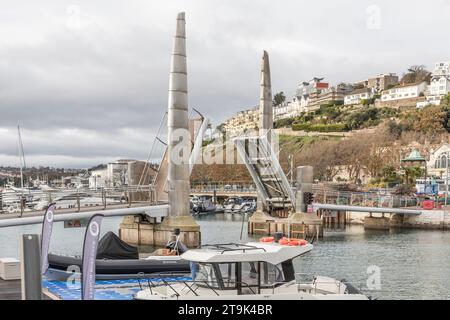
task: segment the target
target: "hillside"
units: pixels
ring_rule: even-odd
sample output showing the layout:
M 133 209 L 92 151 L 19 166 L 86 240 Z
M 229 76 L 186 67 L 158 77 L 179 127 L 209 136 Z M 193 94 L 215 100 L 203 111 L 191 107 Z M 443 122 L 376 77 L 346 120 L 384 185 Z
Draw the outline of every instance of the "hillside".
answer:
M 315 167 L 315 179 L 322 181 L 337 181 L 344 172 L 346 182 L 382 187 L 395 184 L 411 184 L 415 176 L 419 177 L 422 173 L 420 168 L 406 173 L 401 166 L 400 160 L 414 148 L 418 149 L 424 156 L 428 155 L 431 149 L 444 142 L 450 142 L 450 97 L 447 97 L 441 106 L 429 106 L 422 109 L 378 109 L 371 106 L 363 107 L 323 106 L 314 113 L 302 115 L 294 119 L 281 120 L 276 123 L 277 128 L 291 128 L 295 131 L 302 130 L 308 135 L 281 135 L 279 139 L 280 145 L 280 160 L 285 172 L 289 171 L 290 165 L 289 156 L 293 154 L 294 166 L 311 165 Z M 197 165 L 194 170 L 192 180 L 197 182 L 201 181 L 205 183 L 209 181 L 243 182 L 251 180 L 244 165 Z

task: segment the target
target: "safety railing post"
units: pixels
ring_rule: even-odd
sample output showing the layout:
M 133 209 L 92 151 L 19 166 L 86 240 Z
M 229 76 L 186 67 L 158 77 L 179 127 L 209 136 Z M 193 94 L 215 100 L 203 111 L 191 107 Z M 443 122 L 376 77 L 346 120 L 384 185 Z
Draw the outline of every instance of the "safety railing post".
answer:
M 22 300 L 42 300 L 42 281 L 40 264 L 41 258 L 39 235 L 22 235 L 21 240 L 21 284 Z

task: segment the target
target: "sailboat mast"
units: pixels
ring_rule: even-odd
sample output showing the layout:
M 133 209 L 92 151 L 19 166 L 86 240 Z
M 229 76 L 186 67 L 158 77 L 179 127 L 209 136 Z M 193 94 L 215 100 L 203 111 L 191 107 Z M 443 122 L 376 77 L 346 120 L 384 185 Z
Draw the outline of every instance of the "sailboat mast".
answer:
M 20 127 L 19 125 L 17 126 L 18 132 L 18 146 L 19 154 L 20 172 L 21 187 L 23 190 L 24 185 L 23 170 L 25 165 L 25 161 L 24 156 L 23 145 L 20 131 Z

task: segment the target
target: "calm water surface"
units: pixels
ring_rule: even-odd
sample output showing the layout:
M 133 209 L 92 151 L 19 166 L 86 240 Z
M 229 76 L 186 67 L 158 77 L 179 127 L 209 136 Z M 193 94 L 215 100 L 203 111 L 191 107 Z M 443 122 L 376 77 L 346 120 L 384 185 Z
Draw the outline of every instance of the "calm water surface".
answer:
M 369 292 L 372 296 L 381 299 L 450 299 L 450 232 L 415 230 L 402 230 L 386 232 L 367 232 L 360 226 L 349 226 L 345 231 L 333 232 L 327 232 L 325 238 L 316 243 L 313 251 L 295 261 L 297 272 L 327 276 L 340 279 L 346 279 L 354 283 L 359 287 L 365 288 L 368 276 L 367 269 L 371 266 L 376 266 L 380 268 L 381 274 L 381 290 Z M 213 243 L 238 242 L 241 234 L 242 216 L 218 214 L 199 218 L 198 221 L 202 228 L 202 240 L 204 244 Z M 84 235 L 84 228 L 76 229 L 65 229 L 62 223 L 55 223 L 51 246 L 51 252 L 70 254 L 80 254 Z M 19 235 L 25 233 L 40 233 L 41 226 L 25 226 L 21 227 L 0 229 L 0 257 L 19 257 Z M 108 218 L 103 221 L 102 230 L 103 234 L 109 231 L 117 232 L 121 218 Z M 244 223 L 243 228 L 243 241 L 249 240 L 246 232 L 248 224 Z

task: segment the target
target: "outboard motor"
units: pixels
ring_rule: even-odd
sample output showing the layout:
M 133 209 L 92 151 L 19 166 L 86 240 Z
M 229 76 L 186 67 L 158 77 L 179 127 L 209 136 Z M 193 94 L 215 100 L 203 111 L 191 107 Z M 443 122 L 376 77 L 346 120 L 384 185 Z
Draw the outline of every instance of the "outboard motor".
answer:
M 188 249 L 186 245 L 180 241 L 171 241 L 166 245 L 166 249 L 176 250 L 178 252 L 179 256 L 189 250 Z
M 274 242 L 277 243 L 284 237 L 284 234 L 281 232 L 276 232 L 274 235 Z
M 176 250 L 179 256 L 185 252 L 189 250 L 188 249 L 186 245 L 179 240 L 179 236 L 181 232 L 179 228 L 175 228 L 177 229 L 174 229 L 174 235 L 176 238 L 176 240 L 171 242 L 167 243 L 166 247 L 167 249 Z
M 344 291 L 348 294 L 364 294 L 361 291 L 352 284 L 345 279 L 342 279 L 341 282 L 346 285 L 346 290 Z

